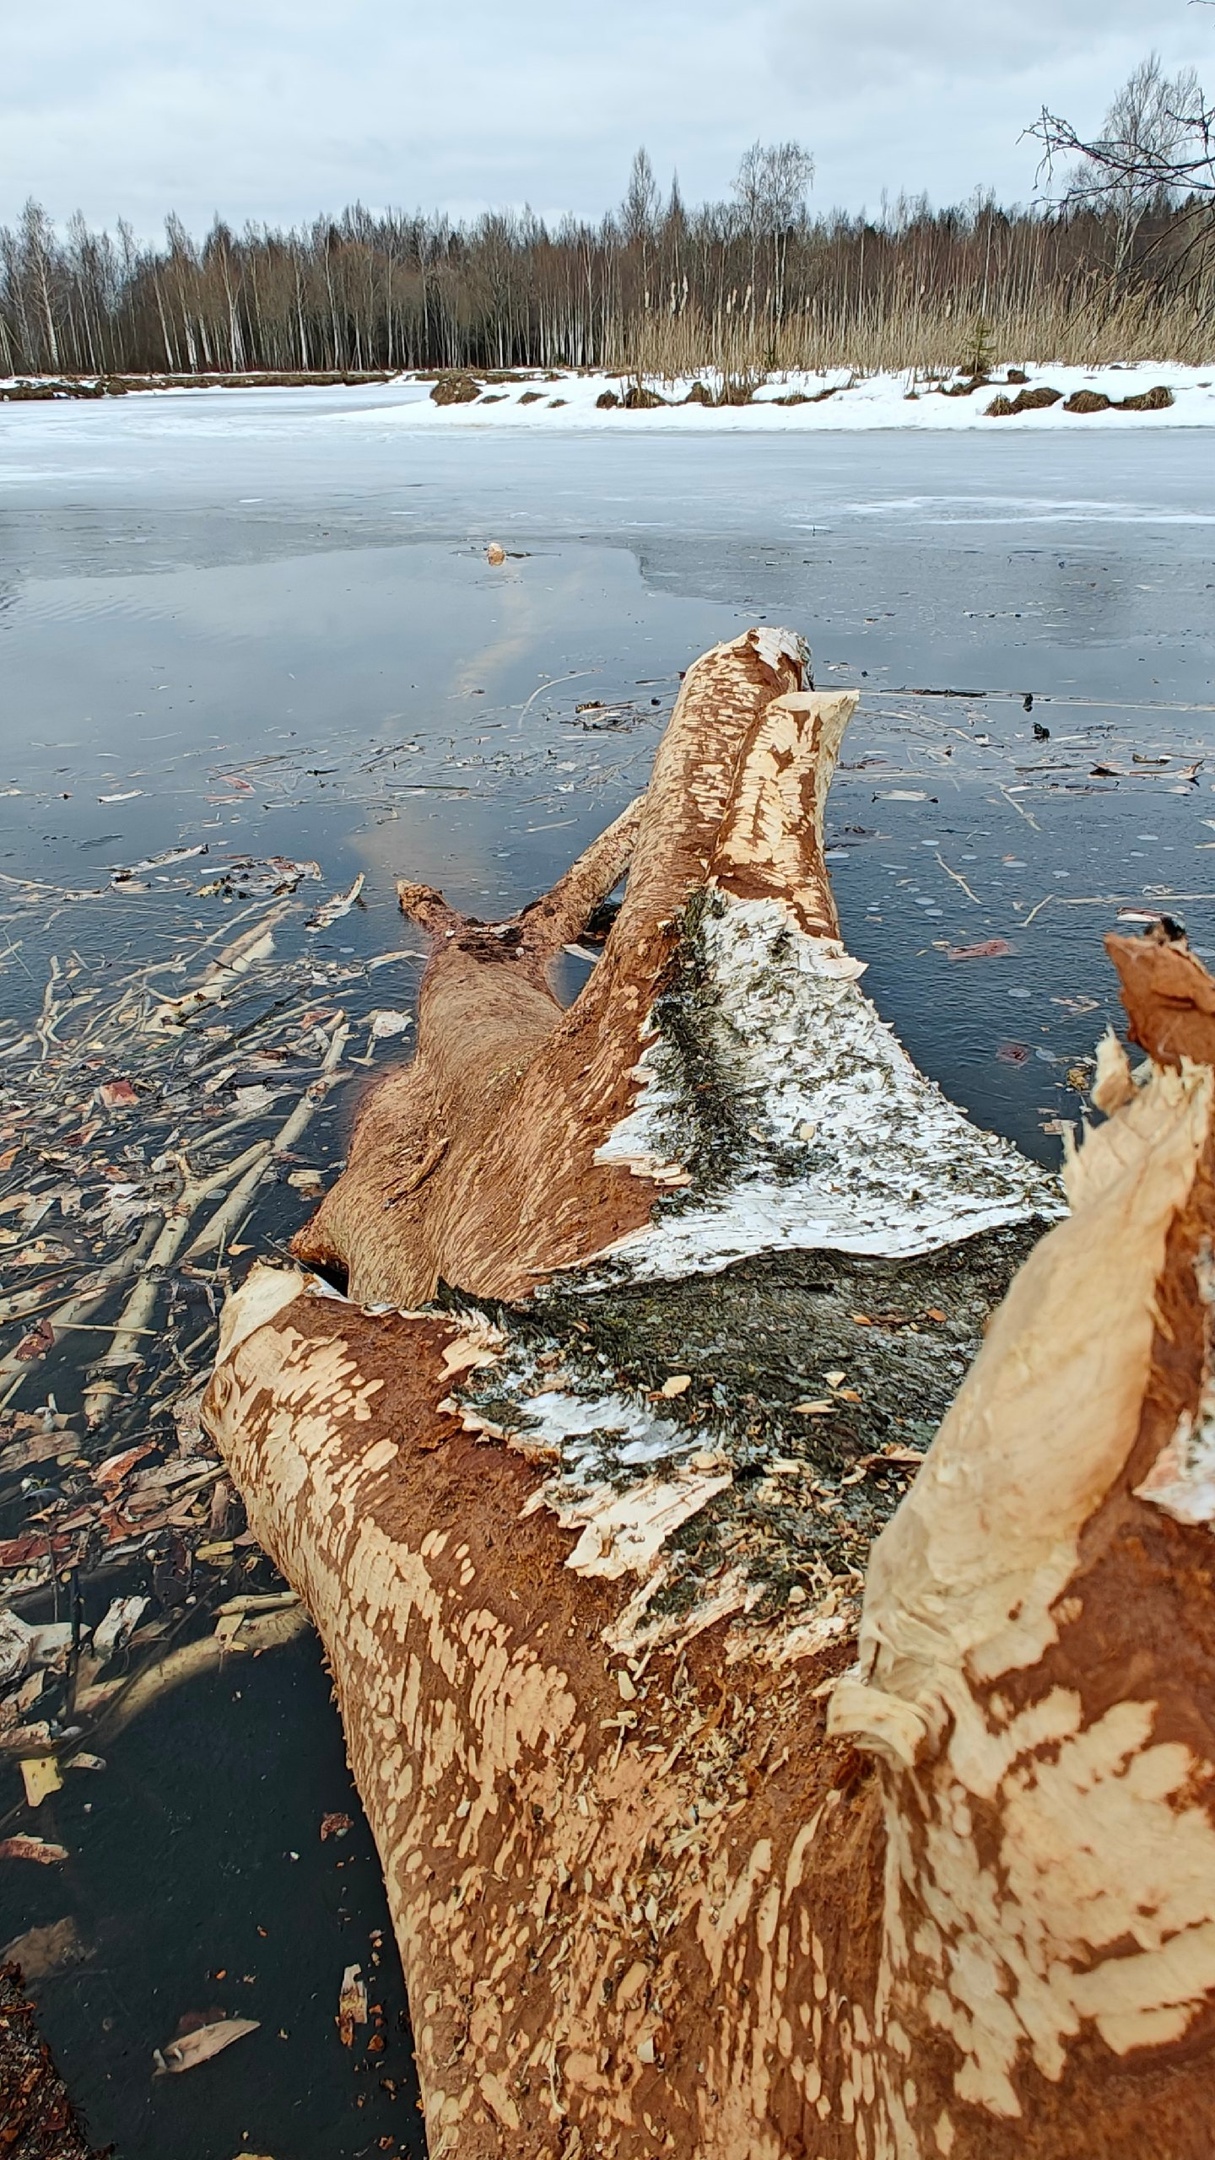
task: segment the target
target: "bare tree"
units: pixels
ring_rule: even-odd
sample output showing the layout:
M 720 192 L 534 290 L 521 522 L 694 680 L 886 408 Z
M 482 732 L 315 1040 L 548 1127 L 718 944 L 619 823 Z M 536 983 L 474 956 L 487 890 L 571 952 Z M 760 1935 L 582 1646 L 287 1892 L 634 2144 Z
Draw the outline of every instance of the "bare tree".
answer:
M 648 154 L 643 145 L 635 152 L 628 185 L 619 216 L 626 245 L 639 246 L 641 255 L 643 303 L 644 311 L 648 314 L 650 306 L 650 257 L 659 219 L 661 200 Z
M 51 221 L 42 206 L 30 198 L 22 213 L 20 235 L 28 288 L 28 305 L 31 317 L 38 327 L 43 363 L 57 372 L 61 364 L 54 303 L 53 285 L 58 251 L 55 233 Z
M 806 194 L 814 175 L 813 155 L 794 140 L 764 147 L 758 140 L 744 153 L 733 185 L 751 245 L 751 320 L 755 319 L 755 293 L 760 243 L 768 239 L 772 248 L 771 310 L 776 326 L 783 320 L 785 271 L 789 232 L 804 220 Z
M 1215 108 L 1208 102 L 1195 71 L 1187 67 L 1171 78 L 1163 75 L 1159 56 L 1153 53 L 1137 67 L 1110 106 L 1101 135 L 1086 140 L 1070 122 L 1044 108 L 1029 133 L 1043 145 L 1041 172 L 1050 181 L 1057 164 L 1077 161 L 1066 188 L 1066 200 L 1095 208 L 1112 207 L 1130 238 L 1148 205 L 1158 196 L 1215 198 Z
M 650 159 L 644 147 L 639 147 L 634 156 L 621 215 L 623 229 L 627 241 L 646 241 L 653 235 L 660 207 L 660 198 Z
M 1142 218 L 1156 197 L 1177 195 L 1176 185 L 1155 175 L 1160 162 L 1175 161 L 1191 136 L 1193 115 L 1202 109 L 1202 91 L 1195 71 L 1188 67 L 1170 79 L 1163 74 L 1159 55 L 1153 52 L 1134 70 L 1112 104 L 1104 122 L 1103 140 L 1111 146 L 1110 153 L 1082 164 L 1073 183 L 1075 198 L 1087 204 L 1098 187 L 1115 213 L 1115 268 L 1124 267 Z

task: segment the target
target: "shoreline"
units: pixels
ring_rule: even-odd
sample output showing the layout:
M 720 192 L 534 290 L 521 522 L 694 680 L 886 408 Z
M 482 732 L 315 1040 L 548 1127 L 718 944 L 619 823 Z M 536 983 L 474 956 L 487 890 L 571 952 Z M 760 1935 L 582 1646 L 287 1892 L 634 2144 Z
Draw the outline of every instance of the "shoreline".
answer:
M 112 373 L 18 374 L 0 378 L 0 402 L 41 403 L 63 400 L 89 400 L 143 393 L 188 390 L 333 387 L 341 386 L 366 387 L 403 380 L 398 370 L 332 370 L 312 372 L 263 370 L 255 371 L 213 371 L 194 375 L 156 372 L 144 374 Z
M 754 383 L 726 383 L 716 369 L 676 378 L 602 370 L 475 370 L 216 374 L 204 376 L 31 376 L 0 379 L 0 404 L 74 403 L 123 396 L 195 397 L 217 391 L 383 389 L 385 396 L 374 417 L 395 428 L 540 427 L 553 430 L 643 427 L 703 431 L 997 430 L 1215 426 L 1215 368 L 1164 362 L 1109 363 L 1090 367 L 1028 362 L 1003 367 L 977 382 L 960 373 L 927 377 L 913 370 L 859 376 L 850 369 L 773 372 Z M 367 420 L 367 407 L 349 417 Z

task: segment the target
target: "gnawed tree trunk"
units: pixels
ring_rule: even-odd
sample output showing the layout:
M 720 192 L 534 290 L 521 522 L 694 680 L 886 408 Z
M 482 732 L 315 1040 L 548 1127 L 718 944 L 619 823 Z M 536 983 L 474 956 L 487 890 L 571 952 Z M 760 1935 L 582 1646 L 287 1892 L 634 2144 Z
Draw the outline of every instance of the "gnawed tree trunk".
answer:
M 1102 1052 L 1100 1102 L 1114 1112 L 1069 1166 L 1070 1218 L 1049 1179 L 968 1122 L 917 1072 L 863 995 L 842 945 L 821 853 L 823 797 L 853 697 L 802 691 L 796 643 L 766 630 L 717 649 L 690 671 L 647 792 L 546 898 L 509 925 L 475 925 L 411 886 L 402 904 L 435 933 L 414 1062 L 368 1098 L 345 1172 L 296 1246 L 305 1269 L 259 1268 L 229 1304 L 206 1412 L 263 1541 L 311 1607 L 330 1654 L 353 1765 L 378 1841 L 409 1987 L 432 2160 L 643 2160 L 964 2160 L 1210 2152 L 1215 1948 L 1215 1738 L 1211 1726 L 1215 1380 L 1208 1377 L 1215 985 L 1184 950 L 1112 941 L 1150 1064 L 1136 1081 L 1112 1040 Z M 590 983 L 562 1013 L 545 971 L 628 869 L 627 896 Z

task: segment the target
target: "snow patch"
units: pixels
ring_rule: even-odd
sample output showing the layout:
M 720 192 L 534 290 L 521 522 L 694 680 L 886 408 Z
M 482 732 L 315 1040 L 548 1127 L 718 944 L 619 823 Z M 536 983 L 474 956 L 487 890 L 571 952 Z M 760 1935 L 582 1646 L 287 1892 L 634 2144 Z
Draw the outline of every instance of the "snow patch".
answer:
M 942 389 L 958 390 L 959 378 L 938 383 L 902 371 L 858 377 L 852 370 L 790 371 L 762 382 L 747 405 L 684 403 L 697 379 L 715 393 L 720 381 L 712 370 L 673 379 L 649 377 L 646 386 L 663 400 L 659 407 L 635 411 L 597 405 L 604 391 L 620 396 L 632 378 L 600 372 L 565 371 L 553 380 L 519 378 L 516 384 L 487 386 L 492 400 L 439 407 L 411 376 L 385 387 L 384 398 L 340 416 L 343 427 L 502 429 L 730 432 L 843 432 L 880 429 L 933 431 L 1118 430 L 1215 425 L 1215 368 L 1153 362 L 1089 367 L 1024 362 L 1030 389 L 1048 386 L 1062 393 L 1055 406 L 989 419 L 987 409 L 997 395 L 1017 395 L 999 378 L 967 394 L 942 395 Z M 1160 385 L 1170 388 L 1175 403 L 1164 411 L 1066 413 L 1063 404 L 1075 391 L 1094 391 L 1118 401 Z

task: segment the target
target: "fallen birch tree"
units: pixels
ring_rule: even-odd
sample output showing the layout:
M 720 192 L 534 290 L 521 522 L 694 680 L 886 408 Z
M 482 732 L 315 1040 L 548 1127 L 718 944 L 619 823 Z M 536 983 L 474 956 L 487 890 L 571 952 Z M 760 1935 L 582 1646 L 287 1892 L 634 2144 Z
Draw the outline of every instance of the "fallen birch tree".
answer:
M 1205 2160 L 1215 2132 L 1215 1733 L 1211 1732 L 1215 1387 L 1211 1374 L 1215 982 L 1168 938 L 1111 942 L 1145 1066 L 1105 1042 L 1095 1097 L 1109 1115 L 1067 1165 L 1068 1217 L 1054 1181 L 971 1123 L 919 1073 L 865 996 L 841 938 L 822 856 L 823 802 L 853 694 L 805 691 L 798 642 L 764 629 L 715 650 L 690 669 L 647 790 L 545 898 L 508 923 L 480 925 L 409 885 L 401 905 L 435 940 L 421 995 L 417 1057 L 368 1095 L 343 1174 L 297 1242 L 299 1269 L 260 1266 L 228 1304 L 205 1412 L 262 1540 L 314 1614 L 330 1657 L 353 1766 L 377 1839 L 407 1978 L 432 2160 L 655 2160 L 1071 2160 L 1143 2152 Z M 547 974 L 627 873 L 627 892 L 591 979 L 563 1012 Z

